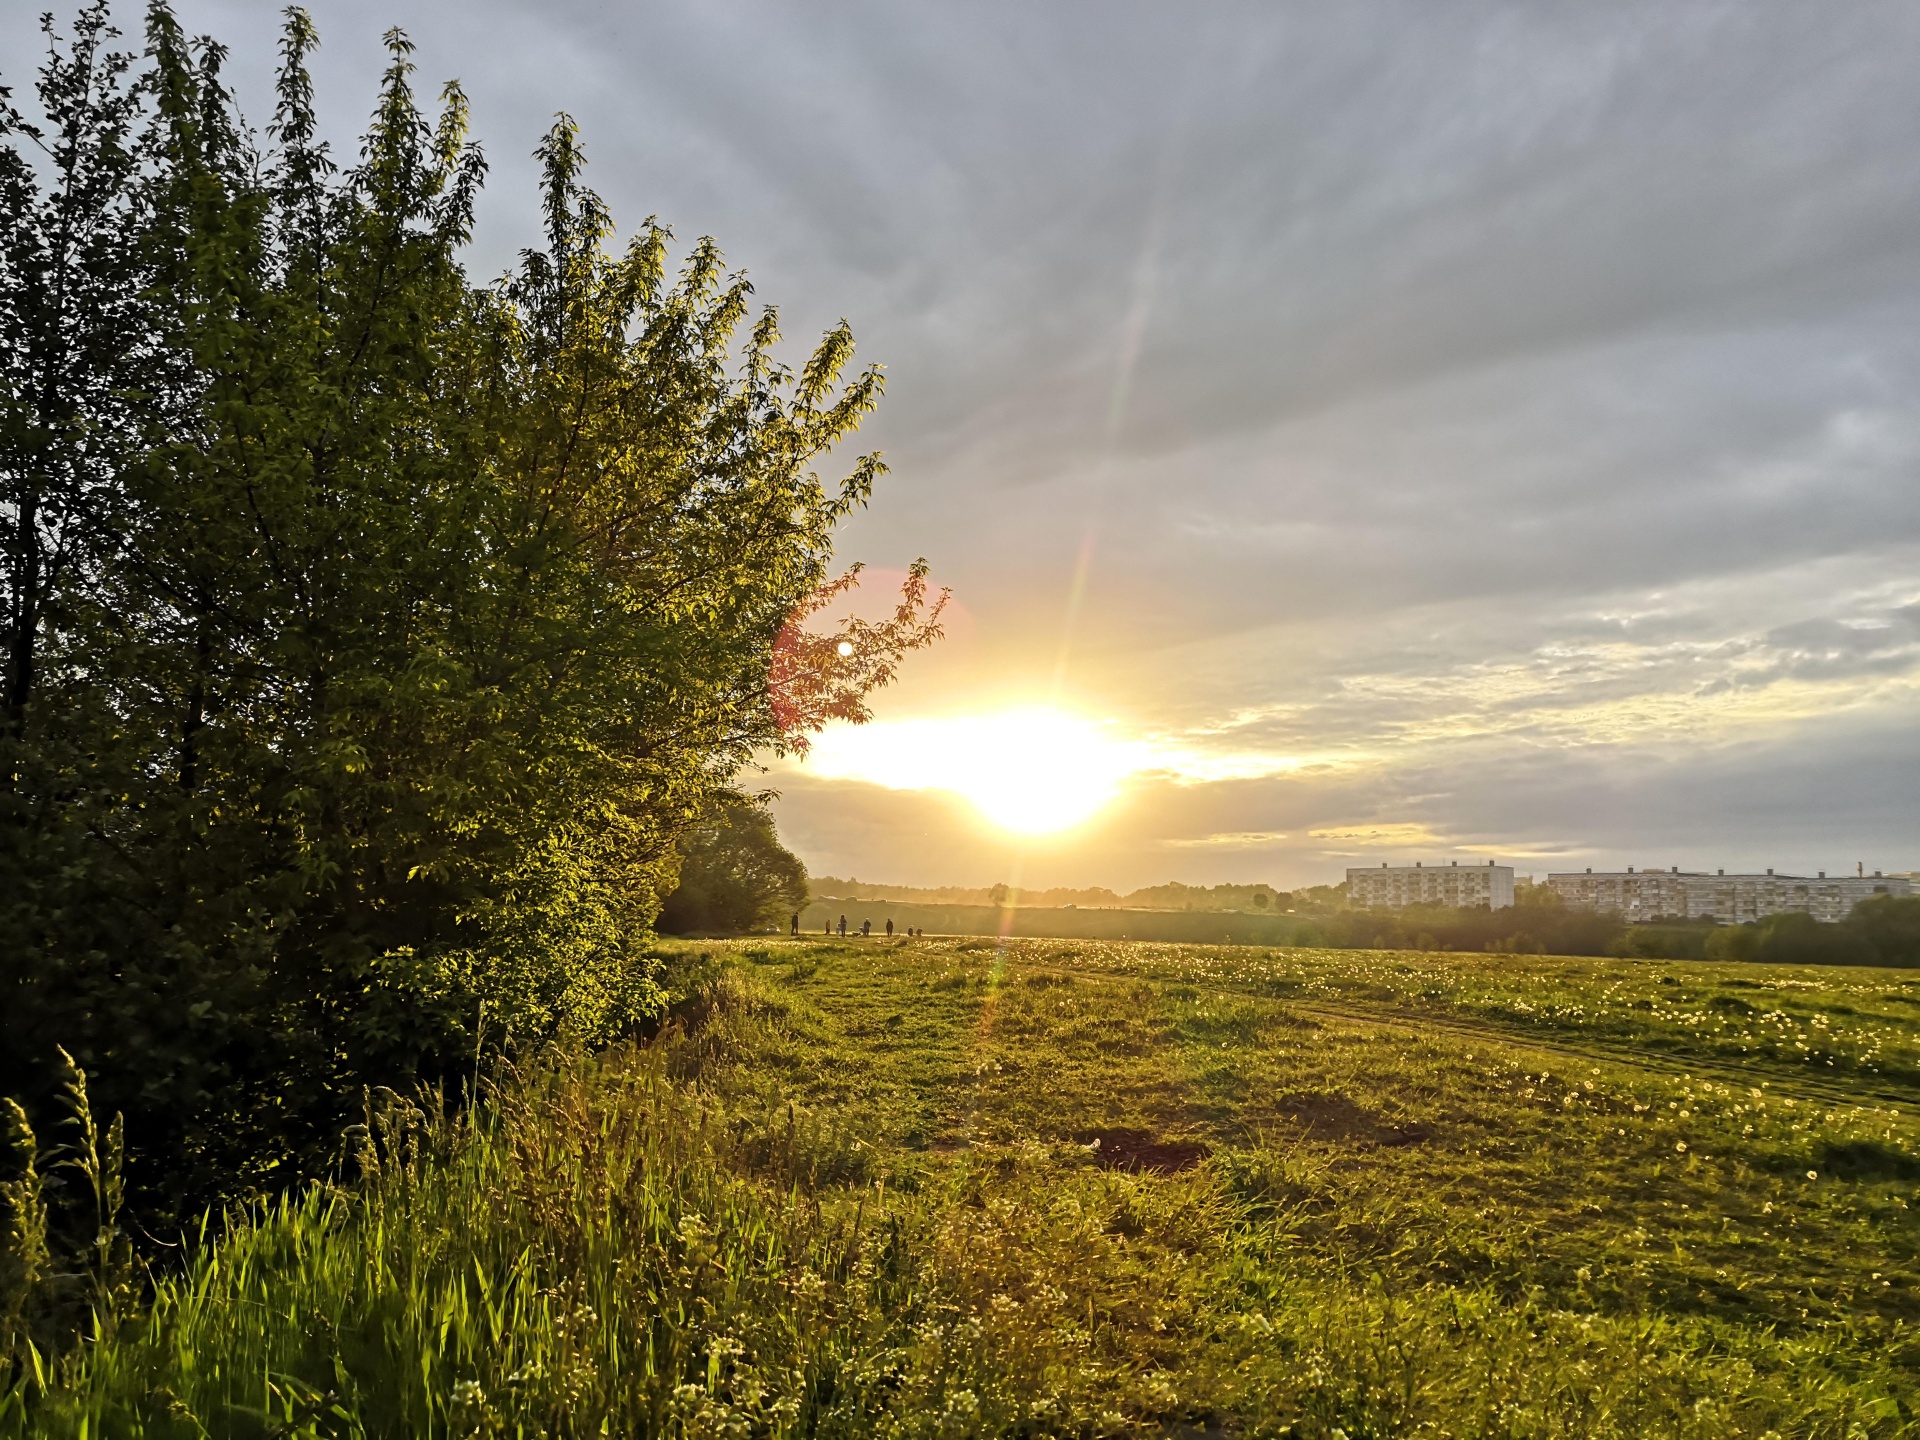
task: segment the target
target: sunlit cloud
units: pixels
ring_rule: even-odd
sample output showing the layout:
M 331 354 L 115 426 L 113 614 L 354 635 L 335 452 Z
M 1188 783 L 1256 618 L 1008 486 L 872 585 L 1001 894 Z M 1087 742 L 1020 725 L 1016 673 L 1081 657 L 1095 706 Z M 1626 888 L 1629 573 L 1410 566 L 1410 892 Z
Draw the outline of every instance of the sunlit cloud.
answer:
M 1341 854 L 1339 847 L 1354 848 L 1427 849 L 1446 846 L 1449 842 L 1427 825 L 1414 822 L 1399 822 L 1310 829 L 1309 838 L 1321 841 Z
M 1087 822 L 1119 796 L 1127 781 L 1149 777 L 1184 786 L 1271 778 L 1352 763 L 1350 756 L 1277 754 L 1262 750 L 1237 750 L 1184 735 L 1124 736 L 1117 724 L 1099 722 L 1052 707 L 1023 707 L 984 714 L 877 721 L 857 727 L 837 726 L 818 737 L 805 768 L 820 778 L 859 780 L 897 790 L 942 790 L 964 796 L 982 816 L 1004 830 L 1037 835 L 1065 830 Z M 1285 836 L 1260 830 L 1238 838 L 1181 842 L 1196 844 L 1263 844 Z
M 808 864 L 929 883 L 1004 880 L 1012 826 L 1061 825 L 1027 883 L 1334 879 L 1330 850 L 1640 859 L 1655 842 L 1699 863 L 1850 863 L 1861 845 L 1895 866 L 1918 864 L 1920 669 L 1920 273 L 1909 259 L 1920 208 L 1920 88 L 1910 83 L 1920 6 L 1420 6 L 1332 6 L 1118 7 L 1092 30 L 1080 6 L 943 6 L 935 46 L 920 11 L 888 6 L 764 9 L 744 29 L 734 7 L 469 0 L 475 23 L 420 33 L 425 72 L 469 81 L 503 204 L 535 182 L 529 144 L 559 103 L 542 75 L 572 76 L 598 188 L 624 223 L 654 211 L 722 242 L 804 335 L 846 314 L 891 387 L 859 444 L 887 452 L 895 473 L 841 538 L 884 596 L 882 567 L 924 553 L 958 597 L 942 644 L 910 661 L 872 726 L 825 736 L 806 765 L 781 764 L 780 824 Z M 235 83 L 270 95 L 275 7 L 221 6 L 237 31 Z M 326 68 L 379 50 L 354 4 L 317 0 Z M 1027 727 L 962 719 L 1053 693 L 1079 696 L 1080 722 Z M 497 214 L 476 235 L 479 269 L 495 272 L 528 243 Z M 1424 823 L 1370 846 L 1311 833 L 1358 829 Z M 836 124 L 781 124 L 817 103 L 827 74 Z M 0 19 L 16 49 L 37 44 L 26 5 Z M 1045 87 L 1005 60 L 1009 46 L 1047 71 Z M 330 138 L 350 150 L 358 127 L 343 110 Z
M 1271 642 L 1276 658 L 1264 659 L 1261 642 L 1243 640 L 1231 666 L 1296 671 L 1290 693 L 1259 705 L 1242 702 L 1187 738 L 1225 778 L 1249 754 L 1315 755 L 1342 766 L 1400 762 L 1467 742 L 1510 742 L 1541 749 L 1634 746 L 1693 751 L 1785 734 L 1810 721 L 1851 713 L 1910 714 L 1920 703 L 1920 612 L 1910 575 L 1872 581 L 1815 608 L 1805 594 L 1840 581 L 1835 561 L 1818 565 L 1682 585 L 1576 610 L 1516 618 L 1510 628 L 1443 607 L 1411 612 L 1401 622 L 1341 636 L 1338 648 L 1303 662 L 1286 654 L 1284 635 Z M 1910 548 L 1885 560 L 1920 563 Z M 1201 655 L 1192 668 L 1205 672 L 1210 657 Z
M 1180 784 L 1203 784 L 1272 778 L 1311 770 L 1323 772 L 1350 767 L 1367 757 L 1350 753 L 1279 754 L 1262 749 L 1239 749 L 1216 742 L 1209 744 L 1205 736 L 1158 737 L 1142 742 L 1140 753 L 1149 760 L 1142 768 L 1155 770 Z
M 1286 841 L 1289 837 L 1286 832 L 1272 831 L 1242 831 L 1218 833 L 1197 837 L 1168 839 L 1165 843 L 1169 848 L 1234 850 L 1265 848 Z
M 818 738 L 806 766 L 823 777 L 860 780 L 898 790 L 942 790 L 962 795 L 985 818 L 1003 830 L 1036 835 L 1067 830 L 1090 819 L 1117 797 L 1123 778 L 1152 767 L 1150 747 L 1114 738 L 1108 727 L 1057 709 L 1033 707 L 980 715 L 904 720 L 829 729 Z

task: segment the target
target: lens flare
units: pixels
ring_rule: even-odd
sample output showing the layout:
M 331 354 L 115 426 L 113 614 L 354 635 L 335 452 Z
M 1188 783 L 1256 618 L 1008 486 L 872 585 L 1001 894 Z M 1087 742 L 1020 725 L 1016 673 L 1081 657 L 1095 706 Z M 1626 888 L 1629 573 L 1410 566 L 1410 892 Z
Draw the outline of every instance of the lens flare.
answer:
M 858 779 L 900 790 L 943 790 L 960 794 L 991 823 L 1015 833 L 1041 835 L 1069 829 L 1090 819 L 1116 797 L 1122 778 L 1144 766 L 1142 747 L 1114 740 L 1094 722 L 1051 708 L 1029 708 L 979 716 L 887 722 L 830 729 L 816 740 L 807 767 L 831 778 Z

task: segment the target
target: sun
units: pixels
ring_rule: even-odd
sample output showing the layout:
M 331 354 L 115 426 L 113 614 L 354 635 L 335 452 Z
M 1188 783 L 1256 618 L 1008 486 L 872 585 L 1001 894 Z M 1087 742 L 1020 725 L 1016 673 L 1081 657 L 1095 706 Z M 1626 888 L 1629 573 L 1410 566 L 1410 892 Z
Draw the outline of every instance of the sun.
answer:
M 944 790 L 962 795 L 987 820 L 1006 831 L 1035 836 L 1065 831 L 1090 819 L 1117 797 L 1122 779 L 1142 766 L 1134 747 L 1115 740 L 1099 724 L 1051 707 L 1033 707 L 973 716 L 889 722 L 834 729 L 818 737 L 808 767 L 835 778 L 858 779 L 901 790 Z

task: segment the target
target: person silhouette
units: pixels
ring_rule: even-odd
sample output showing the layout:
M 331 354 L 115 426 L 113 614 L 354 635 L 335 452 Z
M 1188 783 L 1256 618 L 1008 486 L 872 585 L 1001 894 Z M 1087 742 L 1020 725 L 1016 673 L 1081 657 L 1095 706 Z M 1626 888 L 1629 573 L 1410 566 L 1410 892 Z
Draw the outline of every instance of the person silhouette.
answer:
M 790 935 L 797 937 L 800 932 L 800 917 L 797 912 L 792 915 L 791 920 Z
M 870 937 L 871 931 L 871 920 L 863 920 L 861 927 L 861 935 L 864 937 Z
M 891 939 L 894 932 L 894 922 L 889 918 L 885 924 L 885 929 L 887 938 Z
M 838 933 L 841 937 L 845 937 L 847 933 L 847 920 L 843 913 L 839 920 L 838 929 Z

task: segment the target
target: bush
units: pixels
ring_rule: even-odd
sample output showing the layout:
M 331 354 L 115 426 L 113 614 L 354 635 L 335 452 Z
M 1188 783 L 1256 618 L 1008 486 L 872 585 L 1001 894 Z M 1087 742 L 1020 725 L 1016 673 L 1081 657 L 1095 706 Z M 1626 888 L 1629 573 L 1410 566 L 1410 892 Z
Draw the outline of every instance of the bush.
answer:
M 1920 897 L 1876 896 L 1857 904 L 1844 923 L 1847 930 L 1871 945 L 1877 953 L 1879 963 L 1892 966 L 1920 967 Z
M 1821 923 L 1808 914 L 1796 912 L 1774 915 L 1756 923 L 1718 928 L 1707 937 L 1704 954 L 1709 960 L 1738 961 L 1788 965 L 1873 965 L 1883 963 L 1878 949 L 1849 924 Z
M 808 902 L 806 867 L 778 841 L 773 821 L 761 805 L 733 792 L 717 797 L 705 819 L 682 838 L 683 858 L 678 887 L 665 899 L 658 927 L 668 934 L 743 934 L 781 925 Z
M 1752 956 L 1758 962 L 1772 964 L 1826 965 L 1874 965 L 1880 958 L 1873 945 L 1844 925 L 1824 924 L 1803 913 L 1790 913 L 1770 917 L 1761 924 L 1759 939 Z

